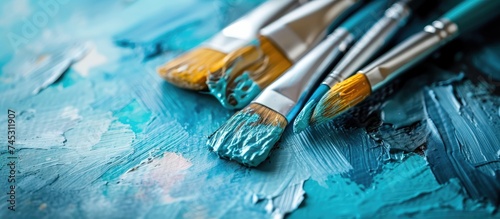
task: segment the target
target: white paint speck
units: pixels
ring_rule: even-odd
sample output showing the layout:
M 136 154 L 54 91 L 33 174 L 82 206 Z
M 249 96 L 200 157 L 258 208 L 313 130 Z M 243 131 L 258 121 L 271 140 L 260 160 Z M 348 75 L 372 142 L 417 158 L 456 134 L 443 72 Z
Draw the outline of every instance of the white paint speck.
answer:
M 89 53 L 84 57 L 80 60 L 72 65 L 72 68 L 76 71 L 82 76 L 84 77 L 88 76 L 89 73 L 92 68 L 103 64 L 107 62 L 107 57 L 103 55 L 98 52 L 95 45 L 91 44 L 88 45 L 89 51 Z
M 72 106 L 68 106 L 64 108 L 61 113 L 61 118 L 66 119 L 74 120 L 78 120 L 82 118 L 79 114 L 79 110 L 76 108 Z

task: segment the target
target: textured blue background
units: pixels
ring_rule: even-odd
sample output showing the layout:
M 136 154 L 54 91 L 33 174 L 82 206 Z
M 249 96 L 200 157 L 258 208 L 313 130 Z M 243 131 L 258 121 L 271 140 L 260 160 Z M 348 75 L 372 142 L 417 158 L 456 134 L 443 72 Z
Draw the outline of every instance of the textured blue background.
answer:
M 251 169 L 220 159 L 208 150 L 205 139 L 234 112 L 223 109 L 211 96 L 178 89 L 166 83 L 156 75 L 155 68 L 203 41 L 262 1 L 226 0 L 155 1 L 151 0 L 92 1 L 4 0 L 0 5 L 0 133 L 7 133 L 7 108 L 17 111 L 17 195 L 16 212 L 9 211 L 7 201 L 0 201 L 0 218 L 161 218 L 165 217 L 194 218 L 246 218 L 280 216 L 290 213 L 290 218 L 373 217 L 494 217 L 498 205 L 500 156 L 500 99 L 497 95 L 500 54 L 500 42 L 497 34 L 485 28 L 479 33 L 460 39 L 344 116 L 332 122 L 297 135 L 288 130 L 268 160 L 257 168 Z M 6 200 L 8 167 L 5 134 L 1 134 L 0 200 Z M 424 23 L 443 9 L 435 9 L 414 20 L 414 24 Z M 399 37 L 403 38 L 414 31 L 410 28 Z

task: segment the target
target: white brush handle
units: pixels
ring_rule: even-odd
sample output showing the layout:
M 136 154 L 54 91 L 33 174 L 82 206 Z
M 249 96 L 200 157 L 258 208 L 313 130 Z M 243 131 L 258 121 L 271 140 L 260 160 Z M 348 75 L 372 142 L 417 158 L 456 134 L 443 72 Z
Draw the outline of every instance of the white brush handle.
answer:
M 336 84 L 344 80 L 354 73 L 368 61 L 385 45 L 406 21 L 410 13 L 410 9 L 404 0 L 394 4 L 384 12 L 384 16 L 375 23 L 365 34 L 347 53 L 335 67 L 333 71 L 327 76 L 323 82 L 327 86 L 332 87 Z
M 414 35 L 379 58 L 360 71 L 360 72 L 365 74 L 373 90 L 390 76 L 396 75 L 411 67 L 436 50 L 442 45 L 455 38 L 458 34 L 458 28 L 456 24 L 446 19 L 440 19 L 425 27 L 423 31 Z
M 295 62 L 316 45 L 326 36 L 328 27 L 335 19 L 339 17 L 356 3 L 360 0 L 316 0 L 305 4 L 289 13 L 262 29 L 260 34 L 271 40 L 286 55 L 288 59 Z
M 321 77 L 329 65 L 348 49 L 348 47 L 353 41 L 353 36 L 346 30 L 342 28 L 338 28 L 329 36 L 302 59 L 269 86 L 255 99 L 251 102 L 261 104 L 277 112 L 286 117 L 288 121 L 292 120 L 298 112 L 300 108 L 299 103 L 303 102 L 316 83 Z
M 203 46 L 208 47 L 223 52 L 228 53 L 244 46 L 257 38 L 259 31 L 265 26 L 278 19 L 287 13 L 301 5 L 302 0 L 271 0 L 266 2 L 265 2 L 244 16 L 235 21 L 225 28 L 219 33 L 204 43 Z

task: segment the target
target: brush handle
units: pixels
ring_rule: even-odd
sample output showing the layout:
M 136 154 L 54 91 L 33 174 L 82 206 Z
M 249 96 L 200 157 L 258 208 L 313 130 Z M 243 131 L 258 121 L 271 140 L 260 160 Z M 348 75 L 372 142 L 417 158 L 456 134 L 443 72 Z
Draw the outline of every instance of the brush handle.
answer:
M 345 29 L 351 33 L 356 40 L 360 38 L 364 34 L 366 33 L 366 30 L 376 22 L 376 18 L 380 17 L 379 13 L 386 7 L 387 3 L 383 0 L 378 0 L 380 1 L 375 1 L 367 5 L 362 8 L 340 25 L 340 29 L 341 28 Z
M 376 90 L 382 83 L 390 80 L 385 80 L 388 76 L 395 77 L 420 61 L 435 51 L 443 45 L 457 37 L 461 33 L 483 24 L 494 17 L 497 13 L 494 12 L 500 11 L 500 1 L 496 0 L 466 0 L 444 15 L 441 19 L 434 21 L 431 25 L 427 25 L 422 32 L 414 35 L 376 60 L 360 71 L 360 73 L 365 73 L 367 78 L 370 83 L 372 90 Z M 479 15 L 482 13 L 488 13 L 483 16 Z
M 305 4 L 272 23 L 261 30 L 260 34 L 273 42 L 274 45 L 292 62 L 298 61 L 302 56 L 316 45 L 327 35 L 328 26 L 356 5 L 360 0 L 315 0 Z
M 278 79 L 269 86 L 255 99 L 251 102 L 261 104 L 277 112 L 286 117 L 289 122 L 293 119 L 300 110 L 301 104 L 305 100 L 309 93 L 331 63 L 344 53 L 353 40 L 352 35 L 346 30 L 342 28 L 338 28 L 304 57 Z
M 458 34 L 457 24 L 445 19 L 440 19 L 425 27 L 423 31 L 414 35 L 386 53 L 374 61 L 358 72 L 359 73 L 364 73 L 368 79 L 373 91 L 377 88 L 380 83 L 390 76 L 396 75 L 413 66 L 427 56 L 449 41 L 455 38 Z
M 499 15 L 500 9 L 500 0 L 466 0 L 445 14 L 443 18 L 447 19 L 453 22 L 457 25 L 460 32 L 465 32 L 473 28 L 481 25 L 497 15 Z
M 303 1 L 297 0 L 293 0 L 277 1 L 271 0 L 266 2 L 265 2 L 250 12 L 229 25 L 216 35 L 204 42 L 203 46 L 214 49 L 221 52 L 228 53 L 244 46 L 256 38 L 260 30 L 265 26 L 281 17 L 290 11 L 300 6 Z
M 347 78 L 351 75 L 370 59 L 384 46 L 405 23 L 410 14 L 411 10 L 408 4 L 408 0 L 403 0 L 394 4 L 386 10 L 383 17 L 376 22 L 342 59 L 332 71 L 325 79 L 322 83 L 330 87 L 331 87 Z

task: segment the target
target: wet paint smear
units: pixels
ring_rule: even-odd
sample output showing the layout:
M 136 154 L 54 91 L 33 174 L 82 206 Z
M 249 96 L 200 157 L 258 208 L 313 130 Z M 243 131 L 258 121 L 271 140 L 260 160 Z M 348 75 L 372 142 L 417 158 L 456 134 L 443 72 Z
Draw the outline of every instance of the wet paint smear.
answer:
M 78 2 L 59 5 L 61 9 L 40 33 L 29 40 L 29 44 L 6 55 L 0 53 L 0 111 L 16 110 L 16 153 L 18 165 L 16 175 L 16 212 L 7 211 L 8 202 L 0 201 L 0 218 L 325 218 L 460 217 L 475 218 L 498 217 L 500 153 L 500 97 L 497 93 L 498 34 L 486 29 L 453 43 L 346 114 L 329 123 L 295 134 L 288 126 L 267 159 L 254 169 L 220 158 L 205 147 L 207 138 L 235 113 L 224 108 L 212 96 L 179 89 L 167 83 L 156 74 L 156 67 L 197 45 L 262 1 L 219 0 L 209 3 L 196 0 L 163 2 L 143 0 L 109 2 L 103 1 Z M 43 8 L 29 1 L 7 0 L 0 3 L 2 16 L 14 6 L 24 9 L 14 16 L 5 15 L 0 18 L 0 31 L 19 33 L 24 18 L 29 19 Z M 173 11 L 177 8 L 184 13 L 199 12 L 169 23 L 170 15 L 160 16 L 162 9 Z M 0 167 L 0 188 L 8 188 L 7 175 L 8 167 L 3 163 Z M 13 50 L 8 42 L 0 38 L 0 46 Z M 2 149 L 0 155 L 2 162 L 9 155 Z M 7 124 L 7 117 L 1 114 L 0 124 Z M 117 45 L 118 38 L 126 40 L 129 44 Z M 7 142 L 6 134 L 0 134 L 0 142 Z M 6 193 L 0 192 L 0 200 L 8 200 Z M 0 125 L 0 133 L 6 133 L 6 126 Z M 215 8 L 209 12 L 197 7 Z M 424 22 L 423 17 L 412 22 Z M 205 27 L 200 19 L 209 22 Z

